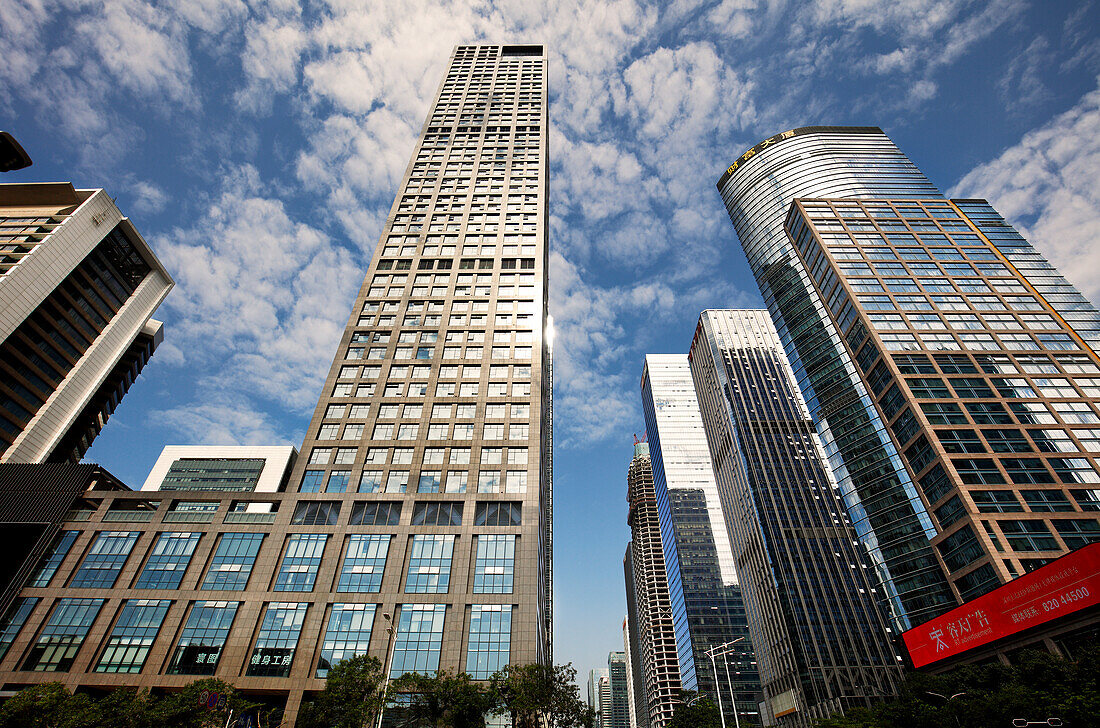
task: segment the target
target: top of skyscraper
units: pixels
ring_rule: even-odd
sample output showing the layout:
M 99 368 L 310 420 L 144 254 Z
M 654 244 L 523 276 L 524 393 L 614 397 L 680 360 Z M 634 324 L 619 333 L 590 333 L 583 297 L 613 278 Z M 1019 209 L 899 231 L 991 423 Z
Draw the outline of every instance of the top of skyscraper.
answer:
M 794 137 L 807 134 L 816 133 L 874 134 L 883 134 L 882 128 L 874 126 L 807 126 L 793 129 L 782 132 L 763 140 L 749 149 L 737 158 L 725 171 L 715 185 L 720 191 L 724 185 L 738 170 L 742 164 L 764 149 Z

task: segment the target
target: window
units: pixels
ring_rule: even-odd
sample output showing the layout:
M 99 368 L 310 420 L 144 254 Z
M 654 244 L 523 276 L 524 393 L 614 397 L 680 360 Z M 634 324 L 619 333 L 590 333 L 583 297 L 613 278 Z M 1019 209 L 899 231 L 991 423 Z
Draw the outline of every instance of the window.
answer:
M 1004 490 L 991 490 L 989 491 L 970 491 L 970 495 L 976 506 L 978 511 L 982 513 L 992 513 L 1023 512 L 1023 508 L 1012 491 Z
M 474 679 L 487 679 L 510 662 L 511 605 L 472 605 L 466 664 L 466 672 Z
M 163 532 L 159 534 L 148 559 L 133 588 L 164 589 L 174 589 L 178 588 L 201 536 L 200 533 Z
M 1055 472 L 1064 483 L 1073 484 L 1096 483 L 1100 482 L 1100 476 L 1092 465 L 1085 458 L 1051 458 L 1048 462 Z
M 1055 483 L 1054 478 L 1044 466 L 1042 460 L 1035 458 L 1006 458 L 1001 460 L 1002 465 L 1008 473 L 1011 482 L 1018 484 L 1040 484 Z
M 49 552 L 43 556 L 33 577 L 28 583 L 29 587 L 47 587 L 78 536 L 78 531 L 61 531 L 55 538 Z
M 327 447 L 315 447 L 311 452 L 309 460 L 309 464 L 326 464 L 330 461 L 333 448 Z
M 446 481 L 445 492 L 450 493 L 465 493 L 467 489 L 468 472 L 464 471 L 448 471 Z
M 406 493 L 409 477 L 409 471 L 391 471 L 389 474 L 385 491 L 387 493 Z
M 410 448 L 395 448 L 393 451 L 392 464 L 411 464 L 413 460 L 414 449 Z
M 137 532 L 102 532 L 97 534 L 96 539 L 68 586 L 76 588 L 112 588 L 123 566 L 139 535 Z
M 288 538 L 287 545 L 281 568 L 274 584 L 273 591 L 312 591 L 318 570 L 328 538 L 327 534 L 293 534 Z
M 1075 510 L 1066 495 L 1060 490 L 1022 490 L 1021 494 L 1025 503 L 1032 512 L 1071 512 Z
M 510 493 L 525 493 L 527 489 L 527 471 L 508 471 L 505 486 L 505 492 Z
M 508 454 L 507 463 L 510 465 L 528 465 L 528 449 L 524 447 L 522 448 L 513 447 L 508 449 Z
M 983 556 L 984 552 L 968 524 L 948 537 L 941 543 L 937 547 L 948 569 L 953 572 L 963 568 Z
M 296 505 L 291 521 L 295 525 L 336 525 L 339 519 L 340 504 L 336 501 L 303 501 Z
M 474 571 L 473 593 L 492 593 L 509 594 L 513 592 L 513 582 L 516 535 L 477 535 L 477 540 Z
M 1100 541 L 1100 522 L 1093 519 L 1068 519 L 1054 521 L 1055 527 L 1065 543 L 1067 548 L 1073 550 L 1095 542 Z
M 107 640 L 105 648 L 95 668 L 95 672 L 114 673 L 140 673 L 155 640 L 171 602 L 170 600 L 125 600 L 115 626 Z
M 452 448 L 449 455 L 449 464 L 469 465 L 470 461 L 471 452 L 470 448 Z
M 440 656 L 446 605 L 440 604 L 400 604 L 400 612 L 389 678 L 396 678 L 407 672 L 432 673 L 438 669 Z
M 322 644 L 316 674 L 317 678 L 325 678 L 333 666 L 345 659 L 368 653 L 376 606 L 372 604 L 336 604 L 332 605 L 330 614 Z
M 477 493 L 497 493 L 501 492 L 500 487 L 500 473 L 497 471 L 479 471 Z
M 441 526 L 460 526 L 463 507 L 461 503 L 451 502 L 419 502 L 415 504 L 411 524 L 416 525 Z
M 1073 490 L 1072 493 L 1080 508 L 1084 511 L 1100 511 L 1100 490 L 1092 489 L 1094 490 Z M 2 654 L 0 654 L 0 659 L 2 659 Z
M 401 502 L 383 501 L 381 502 L 358 502 L 354 504 L 350 521 L 350 525 L 396 525 L 400 522 Z
M 299 488 L 299 492 L 306 493 L 311 493 L 320 492 L 323 483 L 324 475 L 324 471 L 318 470 L 308 470 L 304 473 L 302 482 Z
M 475 526 L 519 526 L 521 522 L 521 504 L 517 502 L 479 502 L 476 507 L 475 520 Z
M 302 626 L 309 603 L 269 603 L 266 609 L 248 667 L 247 676 L 288 677 Z
M 103 599 L 62 598 L 58 600 L 51 615 L 28 654 L 22 670 L 48 672 L 67 672 L 72 665 L 92 624 L 95 620 L 104 602 Z
M 951 378 L 950 383 L 959 398 L 990 398 L 994 397 L 993 391 L 982 378 Z
M 925 399 L 945 399 L 950 398 L 950 393 L 946 385 L 941 379 L 935 378 L 908 378 L 907 383 L 914 397 Z
M 1017 521 L 1003 520 L 998 523 L 1012 551 L 1025 552 L 1051 550 L 1059 550 L 1059 546 L 1044 522 L 1036 520 Z
M 225 533 L 221 537 L 201 588 L 205 590 L 227 590 L 238 591 L 246 588 L 257 555 L 264 539 L 264 533 Z
M 337 448 L 335 458 L 333 462 L 337 464 L 350 464 L 354 462 L 357 448 Z
M 333 470 L 329 477 L 326 492 L 333 493 L 342 493 L 346 491 L 350 480 L 351 470 Z
M 1003 477 L 997 469 L 993 460 L 984 458 L 968 459 L 961 458 L 951 460 L 963 483 L 970 484 L 1001 484 L 1005 482 Z
M 349 536 L 337 587 L 337 592 L 350 592 L 373 593 L 379 591 L 385 568 L 390 540 L 390 535 L 366 534 L 357 534 Z
M 447 593 L 449 588 L 449 576 L 455 535 L 417 535 L 413 537 L 405 586 L 405 593 Z
M 15 599 L 0 622 L 0 661 L 4 658 L 39 600 L 37 597 L 20 597 Z
M 363 493 L 373 493 L 380 492 L 382 483 L 383 472 L 379 470 L 366 470 L 361 473 L 358 492 Z

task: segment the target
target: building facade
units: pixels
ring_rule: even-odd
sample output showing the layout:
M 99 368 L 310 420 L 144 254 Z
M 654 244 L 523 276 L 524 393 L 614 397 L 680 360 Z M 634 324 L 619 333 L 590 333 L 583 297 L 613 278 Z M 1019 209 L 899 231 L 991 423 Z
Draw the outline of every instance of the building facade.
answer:
M 654 487 L 664 553 L 682 689 L 695 690 L 711 698 L 721 709 L 727 720 L 745 725 L 760 725 L 757 696 L 760 690 L 743 601 L 691 373 L 686 355 L 647 355 L 641 382 L 643 410 L 651 456 Z M 724 680 L 709 652 L 737 639 L 743 668 Z
M 165 446 L 142 486 L 143 491 L 159 490 L 168 491 L 245 491 L 270 493 L 284 491 L 297 457 L 297 450 L 292 446 Z
M 542 46 L 457 46 L 408 165 L 285 490 L 240 489 L 241 471 L 234 471 L 230 491 L 165 489 L 166 477 L 152 476 L 160 489 L 98 496 L 70 519 L 41 576 L 22 595 L 38 600 L 28 612 L 9 615 L 10 648 L 0 665 L 0 680 L 6 687 L 60 679 L 71 687 L 178 687 L 206 674 L 222 677 L 249 695 L 284 708 L 291 723 L 306 692 L 321 690 L 330 665 L 363 652 L 383 659 L 390 675 L 446 669 L 484 679 L 508 663 L 551 662 L 550 353 L 547 337 L 547 110 L 546 57 Z M 173 482 L 197 485 L 218 467 L 181 468 Z
M 797 200 L 787 218 L 787 230 L 820 298 L 829 302 L 831 316 L 884 424 L 914 481 L 936 528 L 930 544 L 959 601 L 969 601 L 1100 537 L 1096 494 L 1100 477 L 1100 359 L 1048 299 L 984 233 L 955 201 L 878 198 L 871 200 Z M 988 210 L 986 202 L 967 201 L 966 208 Z M 1030 246 L 1018 245 L 1015 260 L 1021 262 Z
M 634 454 L 627 474 L 628 520 L 632 536 L 625 562 L 629 629 L 637 635 L 639 676 L 636 682 L 636 699 L 639 728 L 648 725 L 654 728 L 663 728 L 672 717 L 682 689 L 674 623 L 649 446 L 646 441 L 634 445 Z
M 625 660 L 626 664 L 627 678 L 628 723 L 631 728 L 638 728 L 642 725 L 648 725 L 648 716 L 643 720 L 639 720 L 638 705 L 638 696 L 644 693 L 644 685 L 638 660 L 638 652 L 639 646 L 636 634 L 632 628 L 629 616 L 623 619 L 622 628 Z M 627 582 L 627 601 L 633 601 L 633 589 L 631 575 L 628 569 Z M 629 547 L 626 559 L 630 558 Z M 630 611 L 636 611 L 634 607 L 630 607 Z M 624 559 L 624 565 L 628 562 Z
M 855 536 L 836 483 L 828 469 L 812 422 L 766 310 L 704 310 L 690 350 L 690 364 L 736 564 L 763 688 L 766 725 L 805 726 L 839 711 L 868 705 L 878 696 L 893 694 L 901 674 L 901 658 L 895 655 L 892 632 L 875 599 L 876 582 L 869 572 L 870 562 Z
M 626 655 L 623 651 L 611 651 L 608 656 L 609 702 L 607 713 L 602 723 L 605 728 L 632 728 L 629 721 L 629 670 Z
M 0 184 L 0 463 L 78 462 L 160 342 L 163 326 L 151 317 L 174 283 L 129 219 L 124 217 L 105 190 L 77 190 L 67 183 Z

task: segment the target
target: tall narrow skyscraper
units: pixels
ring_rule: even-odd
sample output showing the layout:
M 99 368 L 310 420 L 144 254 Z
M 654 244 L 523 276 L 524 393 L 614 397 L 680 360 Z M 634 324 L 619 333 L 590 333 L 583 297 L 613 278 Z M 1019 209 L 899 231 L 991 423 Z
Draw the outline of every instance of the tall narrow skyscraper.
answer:
M 766 310 L 711 310 L 703 312 L 690 351 L 691 367 L 732 546 L 763 687 L 766 725 L 808 727 L 812 722 L 892 693 L 901 678 L 900 658 L 896 656 L 891 633 L 874 597 L 875 587 L 867 558 L 854 533 L 774 328 Z
M 300 493 L 319 493 L 318 498 L 383 505 L 402 515 L 381 533 L 388 542 L 389 568 L 381 583 L 379 611 L 394 614 L 398 645 L 391 672 L 445 668 L 483 678 L 506 664 L 551 661 L 550 550 L 550 351 L 547 339 L 547 107 L 546 58 L 542 45 L 458 46 L 409 163 L 315 410 L 291 482 Z
M 629 509 L 627 518 L 633 538 L 627 551 L 627 591 L 628 619 L 633 620 L 632 631 L 637 633 L 640 677 L 636 700 L 640 727 L 663 728 L 672 717 L 682 689 L 676 639 L 650 453 L 648 442 L 637 442 L 627 475 Z
M 880 130 L 872 127 L 807 127 L 772 136 L 739 156 L 717 184 L 803 392 L 858 535 L 869 552 L 883 588 L 878 592 L 898 629 L 917 625 L 1094 536 L 1096 520 L 1079 517 L 1095 491 L 1077 485 L 1097 479 L 1089 426 L 1100 424 L 1093 402 L 1099 313 L 984 201 L 949 201 Z
M 734 712 L 741 725 L 761 724 L 756 698 L 760 688 L 747 627 L 747 620 L 730 543 L 687 356 L 647 354 L 641 382 L 643 410 L 652 460 L 653 480 L 662 538 L 682 687 L 704 694 L 720 707 L 728 722 L 734 722 Z M 729 677 L 717 669 L 720 662 L 707 653 L 735 640 L 742 668 Z

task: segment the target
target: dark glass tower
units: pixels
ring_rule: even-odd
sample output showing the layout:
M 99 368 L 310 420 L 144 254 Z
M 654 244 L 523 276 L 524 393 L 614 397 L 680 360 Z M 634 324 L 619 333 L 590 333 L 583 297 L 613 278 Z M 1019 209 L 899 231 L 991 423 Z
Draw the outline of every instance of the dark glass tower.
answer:
M 743 602 L 687 357 L 678 355 L 647 355 L 642 380 L 642 400 L 652 460 L 653 476 L 669 589 L 671 609 L 683 689 L 700 691 L 721 706 L 728 722 L 733 724 L 735 710 L 742 725 L 760 725 L 756 696 L 760 689 Z M 722 659 L 713 660 L 707 652 L 734 641 L 742 667 L 727 677 Z

